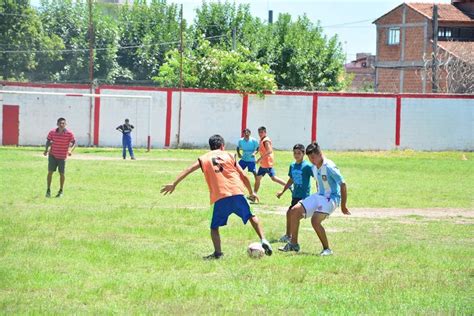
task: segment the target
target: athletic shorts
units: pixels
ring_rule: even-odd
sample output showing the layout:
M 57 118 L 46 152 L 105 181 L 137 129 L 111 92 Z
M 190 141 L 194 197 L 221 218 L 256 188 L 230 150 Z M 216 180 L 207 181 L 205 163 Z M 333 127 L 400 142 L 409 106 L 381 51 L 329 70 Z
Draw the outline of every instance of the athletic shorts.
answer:
M 59 173 L 64 174 L 65 172 L 65 159 L 59 159 L 55 158 L 50 152 L 48 159 L 48 171 L 53 172 L 57 171 L 58 169 Z
M 257 176 L 264 176 L 265 174 L 269 174 L 270 177 L 274 177 L 276 174 L 276 173 L 273 167 L 267 168 L 259 167 L 258 171 Z
M 247 168 L 249 172 L 255 173 L 256 171 L 256 165 L 255 161 L 251 162 L 242 160 L 238 160 L 240 161 L 238 162 L 241 168 L 244 170 Z
M 254 215 L 251 212 L 249 204 L 243 195 L 235 195 L 233 196 L 225 197 L 215 202 L 213 206 L 213 213 L 211 223 L 211 229 L 215 229 L 221 226 L 225 226 L 227 223 L 228 217 L 233 213 L 241 218 L 244 224 Z
M 308 197 L 300 202 L 303 206 L 305 210 L 305 218 L 309 218 L 313 216 L 314 213 L 321 213 L 329 215 L 338 207 L 335 201 L 322 195 L 317 194 L 313 194 Z

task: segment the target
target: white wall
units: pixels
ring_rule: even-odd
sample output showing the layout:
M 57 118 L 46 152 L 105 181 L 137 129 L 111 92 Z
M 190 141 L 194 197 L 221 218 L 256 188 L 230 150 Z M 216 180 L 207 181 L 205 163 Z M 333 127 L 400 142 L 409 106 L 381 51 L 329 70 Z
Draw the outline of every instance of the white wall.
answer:
M 396 102 L 396 98 L 363 98 L 341 97 L 320 97 L 318 99 L 317 132 L 317 139 L 322 148 L 334 150 L 387 150 L 395 148 L 395 134 Z
M 67 126 L 74 134 L 79 145 L 88 145 L 89 141 L 90 107 L 89 102 L 89 98 L 83 97 L 70 97 L 51 95 L 31 95 L 3 94 L 4 104 L 19 105 L 19 145 L 41 145 L 45 143 L 48 132 L 56 126 L 57 118 L 62 117 L 66 118 Z M 24 91 L 55 92 L 89 93 L 89 89 L 54 89 L 30 87 L 13 87 L 7 86 L 4 90 Z
M 241 133 L 242 101 L 242 97 L 240 94 L 220 93 L 209 94 L 207 93 L 202 93 L 182 92 L 181 128 L 180 141 L 181 144 L 189 144 L 208 147 L 208 140 L 211 135 L 216 134 L 220 134 L 225 140 L 227 145 L 236 145 Z M 179 91 L 173 94 L 173 126 L 171 136 L 171 145 L 176 144 L 176 135 L 178 131 L 179 103 Z
M 132 142 L 134 146 L 143 147 L 147 147 L 147 142 L 149 123 L 149 99 L 125 98 L 102 97 L 100 103 L 99 146 L 122 146 L 122 134 L 116 130 L 116 127 L 124 123 L 125 118 L 129 118 L 130 122 L 135 128 L 132 133 Z M 101 89 L 100 93 L 106 95 L 152 96 L 151 113 L 151 139 L 152 147 L 164 147 L 166 112 L 166 92 L 158 91 L 143 91 L 129 90 Z
M 258 127 L 265 126 L 267 130 L 267 134 L 272 140 L 273 147 L 276 149 L 291 149 L 295 144 L 300 143 L 304 144 L 305 146 L 311 142 L 312 112 L 312 96 L 296 96 L 274 95 L 268 95 L 263 99 L 253 95 L 249 99 L 247 119 L 247 127 L 251 130 L 254 137 L 258 140 Z
M 401 148 L 409 148 L 417 150 L 474 150 L 474 99 L 435 99 L 403 98 L 401 110 Z
M 345 95 L 318 96 L 317 139 L 323 149 L 342 150 L 389 150 L 395 148 L 396 97 L 364 97 Z M 448 98 L 415 98 L 408 96 L 402 97 L 401 118 L 401 148 L 410 148 L 418 150 L 474 150 L 474 99 Z M 217 133 L 223 135 L 228 146 L 235 146 L 241 134 L 243 96 L 237 93 L 201 92 L 183 91 L 182 98 L 180 145 L 207 146 L 208 137 Z M 69 128 L 74 132 L 79 145 L 89 144 L 90 112 L 89 98 L 43 95 L 23 95 L 3 94 L 3 104 L 20 105 L 20 122 L 19 145 L 44 145 L 48 131 L 56 126 L 57 117 L 66 117 Z M 307 144 L 311 141 L 312 127 L 312 95 L 268 95 L 263 99 L 251 94 L 248 101 L 247 127 L 251 129 L 253 137 L 258 138 L 257 127 L 266 127 L 276 149 L 290 149 L 297 143 Z M 133 138 L 134 146 L 145 147 L 147 143 L 149 116 L 149 101 L 145 99 L 121 99 L 103 97 L 101 101 L 99 129 L 99 146 L 121 146 L 121 134 L 114 129 L 127 117 L 135 127 Z M 101 88 L 101 94 L 108 95 L 118 94 L 123 95 L 152 96 L 151 125 L 152 148 L 162 148 L 165 144 L 167 104 L 167 91 L 126 89 L 111 89 Z M 179 112 L 179 92 L 173 91 L 170 137 L 170 145 L 174 147 L 177 143 Z M 3 90 L 50 92 L 89 93 L 88 89 L 49 87 L 4 86 Z M 4 120 L 0 110 L 0 124 Z M 0 128 L 0 143 L 2 137 Z

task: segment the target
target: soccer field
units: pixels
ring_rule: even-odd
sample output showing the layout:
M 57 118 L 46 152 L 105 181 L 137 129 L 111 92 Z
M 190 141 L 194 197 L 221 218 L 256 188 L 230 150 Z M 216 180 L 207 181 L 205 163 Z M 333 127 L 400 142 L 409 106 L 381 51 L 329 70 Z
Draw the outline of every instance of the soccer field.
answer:
M 41 155 L 43 148 L 22 148 L 0 147 L 1 208 L 0 223 L 0 314 L 63 314 L 81 313 L 160 314 L 287 314 L 474 314 L 474 238 L 474 153 L 451 152 L 439 153 L 404 151 L 382 152 L 325 152 L 339 167 L 348 185 L 348 207 L 354 215 L 348 217 L 337 214 L 324 222 L 334 257 L 317 257 L 321 247 L 309 221 L 302 221 L 300 228 L 301 253 L 295 254 L 280 253 L 275 249 L 283 244 L 273 242 L 274 255 L 257 260 L 247 257 L 246 246 L 258 239 L 250 225 L 244 226 L 236 216 L 230 217 L 228 226 L 221 228 L 224 259 L 210 262 L 200 259 L 213 251 L 209 232 L 210 210 L 207 186 L 201 173 L 195 172 L 181 183 L 171 196 L 159 195 L 160 186 L 172 181 L 181 170 L 193 162 L 205 150 L 153 150 L 149 153 L 137 150 L 137 161 L 123 160 L 119 149 L 78 148 L 66 165 L 65 197 L 45 199 L 47 159 Z M 274 196 L 280 187 L 265 177 L 259 193 L 262 202 L 252 208 L 262 221 L 268 239 L 274 241 L 284 233 L 286 209 L 291 199 L 289 192 L 279 200 Z M 276 151 L 277 175 L 286 180 L 292 152 Z M 53 178 L 52 194 L 57 192 L 59 179 L 56 173 Z

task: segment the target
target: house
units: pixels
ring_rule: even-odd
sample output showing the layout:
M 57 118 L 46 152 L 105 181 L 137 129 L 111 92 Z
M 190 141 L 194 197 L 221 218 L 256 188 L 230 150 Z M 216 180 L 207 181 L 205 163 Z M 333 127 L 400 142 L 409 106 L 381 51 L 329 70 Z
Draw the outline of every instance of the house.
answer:
M 453 78 L 453 60 L 463 64 L 463 70 L 466 64 L 472 69 L 474 62 L 474 0 L 452 0 L 451 4 L 415 3 L 404 3 L 390 11 L 373 22 L 377 28 L 377 46 L 375 66 L 375 91 L 380 92 L 404 93 L 459 92 L 450 86 L 457 80 Z M 437 11 L 437 23 L 434 23 L 433 14 L 435 4 Z M 456 74 L 461 78 L 466 78 L 465 74 Z M 433 62 L 433 49 L 435 53 L 436 62 Z
M 345 64 L 346 73 L 354 75 L 351 85 L 348 90 L 353 91 L 373 91 L 374 86 L 375 82 L 375 70 L 374 66 L 375 62 L 375 56 L 368 53 L 356 53 L 356 59 L 349 63 Z

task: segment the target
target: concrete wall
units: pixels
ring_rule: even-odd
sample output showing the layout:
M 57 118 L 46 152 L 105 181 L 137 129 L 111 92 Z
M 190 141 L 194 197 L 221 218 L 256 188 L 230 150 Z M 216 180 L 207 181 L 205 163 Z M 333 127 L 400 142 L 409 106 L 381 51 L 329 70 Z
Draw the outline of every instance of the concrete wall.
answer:
M 94 108 L 90 109 L 90 98 L 77 96 L 27 95 L 3 94 L 3 104 L 20 105 L 19 145 L 43 145 L 49 130 L 55 127 L 57 117 L 66 117 L 70 129 L 75 133 L 79 145 L 87 146 L 90 139 L 96 139 L 97 146 L 121 146 L 121 134 L 114 129 L 127 117 L 135 127 L 133 138 L 135 146 L 146 147 L 150 135 L 152 148 L 174 147 L 178 145 L 178 132 L 180 145 L 205 146 L 210 135 L 220 133 L 226 140 L 228 146 L 235 146 L 243 127 L 249 127 L 257 138 L 257 128 L 262 125 L 266 127 L 276 149 L 291 149 L 295 143 L 309 144 L 315 138 L 324 149 L 341 150 L 388 150 L 398 148 L 410 148 L 418 150 L 474 150 L 474 96 L 432 95 L 399 95 L 400 114 L 397 116 L 397 95 L 387 94 L 367 94 L 280 92 L 260 98 L 254 95 L 245 98 L 237 92 L 196 90 L 186 90 L 181 93 L 181 120 L 179 111 L 180 92 L 176 90 L 140 87 L 101 86 L 98 92 L 102 95 L 152 96 L 151 113 L 148 99 L 104 97 L 94 99 Z M 90 90 L 85 86 L 70 85 L 33 85 L 8 83 L 1 89 L 6 90 L 87 94 Z M 95 137 L 90 137 L 90 129 Z

